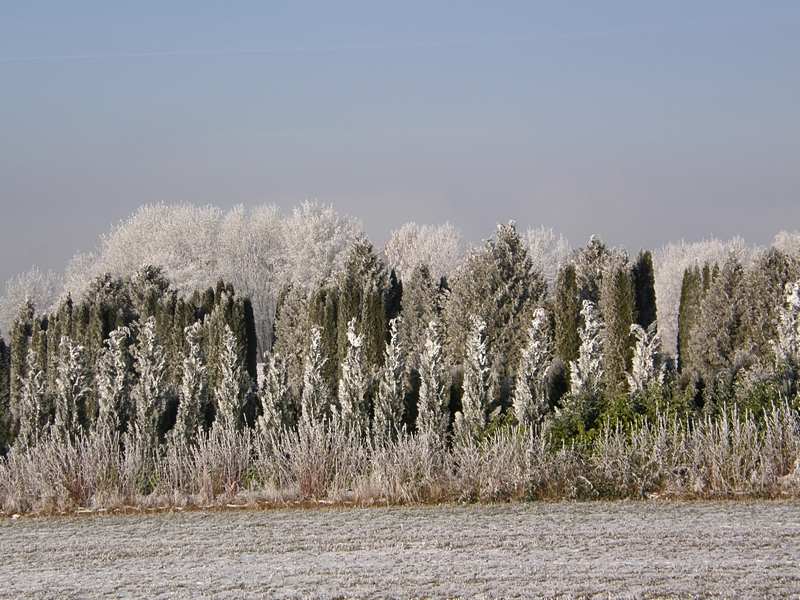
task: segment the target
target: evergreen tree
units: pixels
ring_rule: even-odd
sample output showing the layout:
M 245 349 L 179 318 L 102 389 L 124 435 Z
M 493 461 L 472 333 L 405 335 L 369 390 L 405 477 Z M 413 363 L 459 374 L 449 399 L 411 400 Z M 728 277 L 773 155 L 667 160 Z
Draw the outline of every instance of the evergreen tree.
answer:
M 403 347 L 400 342 L 399 332 L 402 325 L 402 317 L 396 317 L 390 321 L 390 341 L 386 344 L 384 361 L 374 407 L 373 434 L 377 442 L 381 443 L 394 437 L 401 427 L 404 409 L 404 372 Z
M 33 304 L 27 299 L 20 306 L 12 327 L 11 344 L 11 372 L 10 376 L 11 390 L 11 404 L 12 412 L 19 412 L 17 407 L 19 407 L 22 382 L 27 374 L 27 362 L 33 328 L 35 310 Z
M 321 342 L 323 355 L 325 359 L 323 372 L 327 388 L 335 393 L 337 389 L 340 373 L 338 346 L 339 342 L 337 325 L 338 315 L 338 290 L 320 286 L 311 295 L 308 302 L 308 326 L 316 325 L 320 327 L 322 332 Z M 308 345 L 307 338 L 303 345 Z
M 429 323 L 438 319 L 439 315 L 439 299 L 440 291 L 439 286 L 433 279 L 426 264 L 418 264 L 413 270 L 408 281 L 403 281 L 402 310 L 403 318 L 398 331 L 399 343 L 403 348 L 412 349 L 421 348 L 425 343 L 427 330 Z M 418 353 L 412 353 L 408 358 L 407 365 L 410 369 L 419 369 Z
M 330 392 L 324 380 L 323 370 L 326 360 L 323 355 L 321 342 L 322 336 L 322 329 L 315 325 L 311 327 L 311 337 L 309 349 L 305 358 L 301 403 L 301 417 L 304 427 L 311 427 L 327 421 L 330 408 Z
M 556 288 L 556 296 L 554 313 L 555 329 L 555 355 L 561 359 L 564 363 L 569 364 L 578 359 L 580 344 L 578 332 L 581 320 L 580 314 L 581 306 L 578 292 L 576 270 L 574 264 L 567 264 L 559 273 Z
M 528 323 L 535 308 L 544 302 L 547 289 L 541 273 L 532 273 L 532 265 L 523 241 L 517 232 L 513 221 L 506 225 L 499 225 L 494 236 L 487 241 L 483 249 L 473 252 L 457 273 L 445 309 L 446 338 L 445 343 L 448 359 L 455 365 L 463 364 L 466 357 L 467 340 L 471 332 L 471 325 L 465 316 L 475 314 L 486 323 L 485 335 L 492 340 L 493 347 L 489 359 L 493 382 L 498 387 L 496 395 L 504 402 L 510 395 L 515 370 L 525 343 L 524 323 Z
M 18 413 L 19 423 L 18 432 L 14 442 L 14 446 L 23 450 L 36 445 L 42 437 L 48 426 L 49 416 L 46 410 L 46 386 L 44 380 L 44 374 L 40 366 L 38 358 L 34 350 L 29 350 L 26 359 L 25 374 L 19 382 L 19 394 Z
M 579 331 L 581 342 L 578 361 L 571 364 L 571 389 L 573 397 L 583 392 L 594 394 L 601 390 L 603 378 L 603 333 L 604 326 L 599 312 L 591 301 L 584 300 L 581 314 L 583 321 Z
M 630 267 L 625 253 L 621 252 L 607 259 L 601 285 L 599 310 L 605 326 L 603 330 L 604 370 L 605 391 L 610 394 L 619 393 L 626 382 L 626 376 L 632 355 L 632 340 L 630 334 L 630 327 L 634 320 L 634 311 L 635 295 Z
M 581 301 L 588 300 L 597 306 L 600 299 L 603 277 L 606 270 L 606 264 L 613 254 L 598 236 L 593 235 L 585 248 L 578 249 L 575 264 L 578 292 Z
M 243 391 L 245 375 L 242 371 L 236 337 L 230 327 L 225 325 L 224 330 L 222 351 L 220 355 L 220 368 L 222 376 L 219 384 L 214 391 L 217 411 L 214 428 L 241 430 L 244 423 L 244 411 L 245 395 Z
M 733 377 L 734 356 L 742 346 L 744 332 L 742 327 L 744 312 L 742 298 L 744 271 L 740 262 L 735 258 L 730 258 L 716 276 L 711 272 L 710 285 L 703 300 L 698 323 L 693 331 L 689 350 L 693 363 L 705 383 L 714 382 L 717 374 L 724 373 Z
M 111 433 L 128 431 L 128 424 L 132 417 L 131 400 L 132 359 L 128 347 L 130 340 L 130 328 L 121 326 L 110 333 L 109 337 L 105 342 L 106 348 L 99 361 L 97 381 L 99 407 L 97 425 L 97 431 Z
M 262 435 L 267 435 L 273 432 L 278 432 L 284 428 L 289 429 L 296 425 L 298 418 L 298 410 L 293 401 L 289 384 L 289 376 L 286 362 L 277 354 L 271 354 L 263 368 L 263 374 L 261 383 L 259 387 L 259 398 L 261 402 L 261 414 L 258 418 L 257 423 L 258 428 Z
M 539 424 L 550 409 L 548 394 L 548 378 L 552 362 L 552 351 L 553 339 L 550 319 L 545 309 L 539 308 L 534 313 L 531 326 L 528 330 L 529 341 L 527 346 L 523 352 L 517 372 L 514 396 L 514 409 L 517 420 L 526 429 Z
M 275 339 L 273 345 L 273 353 L 284 357 L 289 375 L 290 386 L 296 390 L 303 389 L 304 367 L 307 350 L 310 346 L 309 305 L 307 296 L 304 291 L 297 287 L 285 287 L 279 296 L 276 309 L 275 332 Z
M 704 294 L 703 277 L 699 268 L 696 264 L 693 268 L 687 269 L 684 273 L 680 299 L 678 326 L 678 364 L 681 372 L 690 373 L 695 370 L 689 351 L 693 332 L 698 323 Z
M 785 287 L 785 302 L 778 307 L 779 320 L 778 324 L 778 335 L 773 344 L 778 370 L 786 380 L 789 394 L 793 397 L 798 391 L 797 381 L 800 374 L 800 281 L 792 283 L 787 283 Z
M 366 404 L 367 383 L 364 371 L 364 361 L 363 352 L 364 336 L 355 334 L 355 317 L 348 323 L 348 333 L 347 337 L 349 346 L 347 353 L 341 366 L 342 377 L 339 382 L 338 392 L 339 406 L 338 416 L 346 429 L 354 432 L 360 436 L 368 435 L 369 417 Z
M 652 384 L 663 385 L 665 370 L 661 355 L 661 345 L 660 336 L 657 330 L 657 323 L 654 321 L 646 332 L 639 324 L 631 324 L 631 333 L 636 340 L 633 356 L 631 372 L 627 377 L 631 396 L 637 399 L 642 399 Z
M 655 288 L 655 277 L 651 251 L 640 251 L 633 265 L 632 270 L 633 284 L 635 292 L 635 307 L 634 311 L 636 322 L 645 332 L 650 326 L 657 318 L 657 310 Z
M 5 342 L 0 336 L 0 456 L 5 455 L 10 447 L 13 421 L 11 412 L 10 364 L 10 348 L 6 346 Z
M 87 428 L 86 401 L 90 390 L 91 378 L 86 359 L 86 350 L 83 346 L 75 344 L 65 335 L 61 340 L 59 348 L 58 376 L 56 380 L 56 402 L 55 425 L 56 431 L 62 438 L 71 437 L 76 437 Z
M 488 342 L 484 334 L 486 327 L 486 323 L 476 315 L 470 315 L 472 329 L 467 341 L 466 357 L 464 363 L 464 377 L 462 401 L 462 411 L 455 414 L 454 433 L 455 440 L 462 444 L 466 444 L 480 435 L 486 426 L 486 410 L 489 404 L 488 394 L 489 390 Z
M 160 440 L 160 427 L 166 406 L 167 392 L 165 382 L 167 366 L 163 347 L 156 335 L 155 317 L 151 316 L 146 319 L 140 334 L 135 353 L 135 367 L 138 377 L 132 393 L 136 411 L 135 424 L 136 435 L 146 452 L 150 455 L 157 450 Z
M 436 324 L 431 322 L 427 330 L 426 341 L 420 359 L 420 385 L 418 411 L 416 425 L 417 435 L 426 436 L 435 444 L 444 444 L 449 420 L 449 411 L 448 384 L 446 380 L 442 361 L 441 348 Z
M 197 434 L 204 423 L 204 415 L 209 401 L 208 382 L 206 374 L 206 367 L 201 343 L 202 331 L 202 325 L 199 321 L 183 329 L 188 347 L 188 351 L 184 358 L 182 368 L 182 376 L 176 422 L 173 431 L 174 440 L 186 449 L 195 443 Z

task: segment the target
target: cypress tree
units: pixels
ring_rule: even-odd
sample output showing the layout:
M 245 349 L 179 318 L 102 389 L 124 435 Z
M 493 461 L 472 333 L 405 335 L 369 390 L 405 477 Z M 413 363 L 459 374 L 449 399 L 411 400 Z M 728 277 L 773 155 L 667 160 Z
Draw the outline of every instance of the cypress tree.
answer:
M 348 349 L 341 367 L 342 376 L 339 382 L 338 390 L 339 410 L 338 415 L 345 429 L 353 432 L 360 437 L 368 435 L 369 423 L 369 417 L 366 404 L 367 383 L 364 371 L 363 346 L 364 340 L 363 335 L 355 335 L 355 317 L 348 323 Z
M 396 437 L 397 432 L 401 431 L 404 408 L 404 372 L 403 349 L 399 339 L 399 331 L 403 317 L 395 317 L 390 323 L 390 339 L 385 348 L 384 366 L 381 370 L 380 380 L 374 406 L 373 433 L 377 442 L 381 443 Z
M 18 412 L 17 407 L 20 401 L 20 393 L 22 382 L 27 373 L 28 351 L 30 347 L 35 312 L 33 304 L 27 299 L 20 306 L 12 327 L 11 342 L 11 372 L 10 376 L 11 396 L 10 400 L 12 412 Z
M 2 337 L 0 337 L 0 457 L 6 454 L 11 444 L 12 422 L 11 405 L 10 400 L 11 396 L 10 381 L 11 368 L 10 361 L 11 356 L 10 349 L 6 344 Z
M 416 424 L 417 435 L 426 436 L 435 445 L 441 445 L 445 443 L 447 429 L 449 422 L 449 396 L 448 392 L 449 384 L 446 380 L 441 352 L 442 348 L 440 343 L 436 324 L 432 321 L 427 329 L 426 340 L 420 360 L 420 382 L 419 399 Z
M 63 336 L 59 345 L 58 368 L 58 376 L 56 380 L 56 398 L 55 427 L 57 432 L 64 439 L 77 436 L 88 429 L 87 414 L 87 401 L 90 390 L 91 376 L 87 361 L 87 351 L 83 346 L 73 343 L 69 337 Z
M 698 323 L 700 316 L 700 311 L 704 294 L 704 278 L 698 266 L 691 267 L 685 270 L 681 289 L 678 323 L 678 367 L 681 373 L 692 373 L 695 368 L 689 351 L 693 332 Z
M 439 314 L 438 300 L 440 291 L 437 285 L 433 280 L 427 265 L 420 263 L 414 269 L 408 281 L 403 283 L 402 312 L 403 318 L 398 330 L 398 336 L 399 344 L 409 352 L 407 363 L 408 368 L 414 370 L 419 368 L 419 351 L 425 344 L 427 330 L 430 322 L 438 320 Z
M 580 324 L 580 301 L 578 293 L 576 271 L 574 265 L 568 264 L 560 270 L 557 281 L 554 313 L 555 333 L 554 331 L 555 345 L 554 352 L 566 365 L 578 359 L 580 340 L 578 332 Z
M 486 424 L 486 412 L 489 405 L 489 387 L 488 342 L 484 334 L 487 324 L 479 317 L 471 314 L 470 319 L 472 329 L 467 341 L 466 356 L 464 364 L 464 375 L 462 405 L 462 410 L 455 415 L 454 430 L 454 439 L 461 444 L 467 444 L 482 433 Z
M 310 344 L 304 362 L 303 383 L 301 403 L 301 422 L 307 429 L 323 423 L 327 420 L 330 410 L 330 392 L 324 379 L 323 370 L 326 359 L 324 358 L 322 350 L 322 329 L 315 324 L 311 328 L 311 335 Z
M 112 433 L 116 432 L 123 433 L 128 431 L 128 424 L 134 415 L 131 404 L 132 368 L 132 358 L 129 351 L 130 329 L 122 325 L 110 333 L 109 337 L 105 342 L 106 347 L 99 361 L 97 381 L 99 410 L 98 408 L 97 431 Z
M 514 409 L 517 420 L 525 428 L 529 428 L 540 423 L 550 409 L 548 394 L 548 378 L 553 359 L 552 352 L 553 338 L 550 318 L 545 309 L 540 308 L 535 311 L 528 333 L 528 344 L 523 352 L 517 372 L 514 395 Z
M 184 329 L 188 350 L 184 357 L 178 409 L 173 435 L 174 441 L 184 448 L 188 448 L 195 443 L 199 428 L 204 425 L 204 417 L 209 401 L 208 383 L 204 361 L 204 356 L 201 344 L 202 325 L 199 321 Z
M 304 366 L 306 354 L 310 344 L 309 311 L 309 303 L 305 292 L 298 287 L 287 287 L 281 291 L 276 309 L 275 330 L 275 340 L 273 346 L 273 353 L 278 354 L 286 361 L 290 384 L 298 393 L 303 387 Z
M 635 292 L 635 312 L 636 322 L 645 332 L 656 321 L 657 317 L 654 270 L 651 251 L 640 251 L 632 268 L 633 283 Z
M 319 287 L 311 296 L 308 302 L 308 327 L 315 325 L 321 327 L 321 349 L 324 359 L 323 374 L 327 387 L 335 393 L 337 389 L 340 374 L 337 320 L 338 320 L 339 296 L 337 290 L 324 287 Z M 306 330 L 303 345 L 307 347 L 310 342 L 310 330 Z
M 630 332 L 631 325 L 634 321 L 635 296 L 631 271 L 626 254 L 620 253 L 607 260 L 602 280 L 599 310 L 605 326 L 603 330 L 604 366 L 603 365 L 605 389 L 608 393 L 613 394 L 620 392 L 626 383 L 626 375 L 632 357 L 633 343 Z
M 225 324 L 222 342 L 223 346 L 220 357 L 221 380 L 214 393 L 217 409 L 214 429 L 231 429 L 240 431 L 245 423 L 244 414 L 245 395 L 243 390 L 245 375 L 241 367 L 237 339 L 230 327 Z
M 151 456 L 157 450 L 160 440 L 160 425 L 166 406 L 166 362 L 164 349 L 156 335 L 155 317 L 151 316 L 146 320 L 140 333 L 135 355 L 135 366 L 138 378 L 132 393 L 136 413 L 135 422 L 136 434 L 146 453 Z
M 18 409 L 18 432 L 14 441 L 14 446 L 23 449 L 35 446 L 47 430 L 49 423 L 49 415 L 46 408 L 46 385 L 44 379 L 44 374 L 40 366 L 38 358 L 34 350 L 29 349 L 26 358 L 25 374 L 20 381 Z

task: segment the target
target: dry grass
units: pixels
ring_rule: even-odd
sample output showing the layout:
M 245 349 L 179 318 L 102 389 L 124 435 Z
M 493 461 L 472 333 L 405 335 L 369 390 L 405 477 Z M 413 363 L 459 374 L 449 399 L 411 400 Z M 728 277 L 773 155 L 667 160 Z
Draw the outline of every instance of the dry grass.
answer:
M 784 403 L 756 418 L 734 412 L 693 422 L 672 421 L 663 418 L 626 428 L 608 428 L 594 440 L 553 450 L 546 430 L 526 433 L 514 428 L 504 429 L 482 441 L 446 449 L 424 436 L 403 435 L 396 441 L 375 445 L 332 426 L 305 427 L 269 436 L 252 431 L 212 430 L 189 449 L 167 444 L 150 456 L 133 438 L 91 434 L 76 441 L 52 438 L 22 452 L 12 451 L 0 464 L 0 508 L 4 514 L 48 514 L 83 511 L 178 507 L 276 506 L 316 504 L 401 504 L 451 501 L 484 502 L 547 499 L 592 499 L 666 497 L 695 498 L 757 498 L 800 497 L 800 429 L 797 413 Z

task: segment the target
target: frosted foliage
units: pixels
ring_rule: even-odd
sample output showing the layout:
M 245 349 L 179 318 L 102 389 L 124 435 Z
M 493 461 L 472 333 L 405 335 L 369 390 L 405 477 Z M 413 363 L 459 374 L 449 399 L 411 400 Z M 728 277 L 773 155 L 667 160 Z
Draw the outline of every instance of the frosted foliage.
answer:
M 46 384 L 42 370 L 39 366 L 37 354 L 33 350 L 29 350 L 26 356 L 26 376 L 21 380 L 20 401 L 18 410 L 19 426 L 18 434 L 15 440 L 15 445 L 24 449 L 35 445 L 42 436 L 43 430 L 46 426 L 46 409 L 45 404 Z
M 603 377 L 602 361 L 603 355 L 602 332 L 604 328 L 599 312 L 592 301 L 584 300 L 581 309 L 582 322 L 578 332 L 581 341 L 578 360 L 571 362 L 571 391 L 575 395 L 585 391 L 591 393 L 597 392 Z
M 275 313 L 275 306 L 278 292 L 287 279 L 286 264 L 287 259 L 283 227 L 283 218 L 279 208 L 274 205 L 257 207 L 248 214 L 242 205 L 238 205 L 225 215 L 222 221 L 219 242 L 219 273 L 225 281 L 233 283 L 236 293 L 250 298 L 255 316 L 260 355 L 269 350 Z
M 136 421 L 135 426 L 138 439 L 150 452 L 157 447 L 158 441 L 158 424 L 165 408 L 166 362 L 164 349 L 156 336 L 155 318 L 149 317 L 145 323 L 140 335 L 135 357 L 137 374 L 139 378 L 134 389 L 133 397 L 136 409 Z
M 647 391 L 648 387 L 654 384 L 662 384 L 664 379 L 665 367 L 661 358 L 661 349 L 660 334 L 657 330 L 657 322 L 654 322 L 646 331 L 638 324 L 631 325 L 631 333 L 636 339 L 633 356 L 631 372 L 626 374 L 631 395 L 641 397 Z
M 221 378 L 219 385 L 214 391 L 217 405 L 217 412 L 213 428 L 240 430 L 243 424 L 244 404 L 245 399 L 242 394 L 241 385 L 243 374 L 239 359 L 236 338 L 229 326 L 225 324 L 222 343 L 222 351 L 219 358 L 220 362 Z
M 341 365 L 341 377 L 338 388 L 339 410 L 339 416 L 345 429 L 355 432 L 360 435 L 367 433 L 368 425 L 368 418 L 365 401 L 367 382 L 364 372 L 363 335 L 356 335 L 355 330 L 356 319 L 352 318 L 348 323 L 347 335 L 348 349 Z
M 373 434 L 378 441 L 386 441 L 392 438 L 400 425 L 403 415 L 404 384 L 403 379 L 404 368 L 402 348 L 399 339 L 399 329 L 402 320 L 400 316 L 390 321 L 390 340 L 385 349 L 384 364 L 381 370 L 380 380 L 374 408 L 374 415 Z
M 486 417 L 486 411 L 488 403 L 489 376 L 490 372 L 487 354 L 488 350 L 488 342 L 485 336 L 486 323 L 479 317 L 471 314 L 470 321 L 472 326 L 467 339 L 466 357 L 464 363 L 464 372 L 462 406 L 462 411 L 456 414 L 454 427 L 456 439 L 464 443 L 485 427 Z
M 779 307 L 778 333 L 778 340 L 772 342 L 779 365 L 786 365 L 794 374 L 800 366 L 800 281 L 793 283 L 787 283 L 785 288 L 786 298 L 785 305 Z
M 425 225 L 420 226 L 412 221 L 393 232 L 385 250 L 389 269 L 394 269 L 400 279 L 406 279 L 410 277 L 415 267 L 422 264 L 427 265 L 433 278 L 437 282 L 443 277 L 451 277 L 466 259 L 469 246 L 460 231 L 449 223 L 435 226 Z
M 326 417 L 329 399 L 323 375 L 323 368 L 327 359 L 323 358 L 322 349 L 322 330 L 320 326 L 315 325 L 311 327 L 310 345 L 304 361 L 303 386 L 301 401 L 301 411 L 302 421 L 305 426 L 310 427 L 323 422 Z
M 288 261 L 292 282 L 305 287 L 310 287 L 327 279 L 335 272 L 339 271 L 344 264 L 352 244 L 362 237 L 362 226 L 359 220 L 347 217 L 341 217 L 330 206 L 320 205 L 316 203 L 304 202 L 299 208 L 295 207 L 292 216 L 285 221 L 285 235 Z
M 83 283 L 87 278 L 85 273 L 82 277 L 77 267 L 82 266 L 91 270 L 88 280 L 107 272 L 116 277 L 128 277 L 146 264 L 163 267 L 165 273 L 174 288 L 185 294 L 213 285 L 219 275 L 219 269 L 217 264 L 219 232 L 223 216 L 222 210 L 214 206 L 196 207 L 190 204 L 166 205 L 144 205 L 131 217 L 114 228 L 109 234 L 101 236 L 101 250 L 95 260 L 79 259 L 81 265 L 76 265 L 67 282 Z M 85 289 L 68 289 L 77 299 Z
M 775 236 L 772 246 L 787 255 L 800 256 L 800 231 L 786 232 L 788 231 L 783 231 Z
M 20 305 L 29 300 L 40 314 L 47 314 L 55 310 L 63 289 L 63 281 L 52 272 L 44 273 L 35 268 L 9 279 L 6 285 L 5 294 L 0 300 L 0 335 L 6 335 L 10 334 L 14 320 L 18 313 Z
M 730 258 L 736 258 L 746 268 L 752 265 L 761 249 L 746 245 L 742 238 L 737 237 L 726 242 L 715 239 L 689 244 L 682 242 L 668 244 L 653 253 L 653 260 L 657 311 L 663 349 L 664 353 L 674 357 L 677 351 L 678 317 L 682 282 L 685 270 L 696 265 L 701 268 L 705 263 L 722 265 Z
M 72 432 L 76 433 L 81 430 L 82 420 L 85 416 L 86 400 L 91 388 L 91 374 L 88 367 L 85 348 L 80 345 L 74 344 L 69 337 L 63 336 L 60 341 L 59 348 L 59 356 L 57 365 L 55 427 L 59 435 L 65 436 Z
M 205 359 L 201 344 L 201 333 L 202 327 L 201 322 L 197 322 L 185 328 L 184 332 L 188 347 L 188 351 L 182 363 L 182 375 L 178 411 L 173 436 L 178 443 L 187 447 L 195 441 L 198 430 L 203 421 L 203 412 L 208 399 L 208 387 L 207 370 L 204 363 Z
M 523 427 L 528 428 L 539 423 L 549 410 L 549 400 L 547 396 L 547 379 L 552 362 L 553 333 L 549 318 L 545 309 L 539 307 L 534 313 L 531 326 L 528 330 L 528 343 L 523 351 L 517 373 L 514 395 L 514 410 L 518 421 Z
M 421 353 L 419 374 L 420 382 L 418 413 L 416 424 L 417 433 L 422 436 L 426 436 L 434 442 L 444 443 L 449 417 L 447 398 L 447 388 L 441 354 L 442 349 L 438 334 L 436 323 L 431 322 L 426 332 L 426 341 Z
M 104 342 L 105 346 L 98 364 L 97 389 L 98 393 L 98 417 L 96 429 L 101 432 L 113 432 L 119 430 L 121 423 L 120 414 L 129 401 L 130 395 L 130 378 L 128 366 L 127 347 L 130 337 L 130 330 L 123 326 L 112 331 Z
M 528 228 L 525 240 L 526 249 L 532 264 L 532 271 L 541 273 L 545 280 L 551 293 L 555 290 L 559 270 L 570 260 L 571 250 L 568 240 L 561 234 L 557 240 L 553 229 L 542 226 L 538 228 Z
M 261 379 L 259 387 L 259 398 L 261 403 L 262 413 L 259 417 L 257 423 L 259 431 L 266 435 L 278 431 L 284 427 L 288 428 L 293 425 L 293 418 L 290 402 L 289 375 L 287 364 L 278 354 L 272 354 L 264 365 L 261 365 Z

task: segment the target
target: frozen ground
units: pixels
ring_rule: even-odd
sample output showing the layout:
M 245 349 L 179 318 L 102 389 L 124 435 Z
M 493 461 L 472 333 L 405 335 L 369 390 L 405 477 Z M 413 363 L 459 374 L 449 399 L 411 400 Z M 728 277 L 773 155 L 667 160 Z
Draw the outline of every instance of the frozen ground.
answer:
M 0 523 L 0 595 L 7 597 L 148 597 L 152 598 L 347 597 L 612 597 L 635 598 L 678 597 L 794 597 L 800 595 L 800 503 L 734 502 L 703 503 L 641 502 L 637 503 L 545 503 L 480 506 L 175 513 L 143 516 L 107 516 L 5 520 Z

